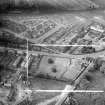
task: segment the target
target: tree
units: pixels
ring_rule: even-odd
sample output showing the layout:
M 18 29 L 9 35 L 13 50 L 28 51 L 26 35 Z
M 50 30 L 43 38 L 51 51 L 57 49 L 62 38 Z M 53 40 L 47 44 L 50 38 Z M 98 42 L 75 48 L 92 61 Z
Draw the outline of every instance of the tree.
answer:
M 86 46 L 82 48 L 81 51 L 83 53 L 94 53 L 95 52 L 95 48 L 91 47 L 86 47 Z
M 102 64 L 101 68 L 100 66 L 100 71 L 105 74 L 105 60 Z

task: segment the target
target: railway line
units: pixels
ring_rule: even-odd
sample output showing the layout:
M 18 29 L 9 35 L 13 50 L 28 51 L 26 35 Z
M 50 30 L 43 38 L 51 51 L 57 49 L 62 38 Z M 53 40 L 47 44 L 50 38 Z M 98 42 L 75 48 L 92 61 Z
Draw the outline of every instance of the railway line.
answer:
M 58 51 L 55 55 L 55 53 L 52 54 L 44 52 L 36 51 L 28 51 L 29 53 L 34 55 L 34 54 L 38 53 L 37 54 L 49 56 L 59 57 L 64 58 L 70 58 L 71 60 L 71 58 L 75 59 L 88 57 L 92 57 L 93 58 L 101 56 L 105 56 L 105 51 L 96 52 L 96 53 L 85 54 L 81 55 L 78 55 L 74 54 L 76 55 L 70 54 L 58 53 Z M 6 49 L 16 50 L 17 51 L 26 52 L 26 50 L 21 50 L 19 49 L 6 47 Z M 0 47 L 0 48 L 4 48 L 5 50 L 5 47 Z

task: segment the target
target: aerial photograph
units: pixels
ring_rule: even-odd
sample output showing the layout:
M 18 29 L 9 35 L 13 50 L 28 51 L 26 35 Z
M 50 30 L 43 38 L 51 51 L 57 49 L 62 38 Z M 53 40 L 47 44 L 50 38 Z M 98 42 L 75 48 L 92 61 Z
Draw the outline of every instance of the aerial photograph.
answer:
M 105 105 L 105 1 L 103 0 L 0 0 L 0 105 Z

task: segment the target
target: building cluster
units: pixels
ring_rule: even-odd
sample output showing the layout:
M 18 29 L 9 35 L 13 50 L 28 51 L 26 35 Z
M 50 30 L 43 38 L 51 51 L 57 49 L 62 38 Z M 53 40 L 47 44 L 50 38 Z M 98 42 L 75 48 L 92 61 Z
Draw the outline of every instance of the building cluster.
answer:
M 86 26 L 82 25 L 78 25 L 78 24 L 73 26 L 69 25 L 60 24 L 49 18 L 48 19 L 43 17 L 44 18 L 38 18 L 30 20 L 25 19 L 27 20 L 18 21 L 20 22 L 18 24 L 16 20 L 8 19 L 9 20 L 5 19 L 2 22 L 4 30 L 0 33 L 0 37 L 3 39 L 8 39 L 10 43 L 8 44 L 11 46 L 15 46 L 19 48 L 19 47 L 24 49 L 24 48 L 26 44 L 26 40 L 30 40 L 28 41 L 32 43 L 47 44 L 66 45 L 70 45 L 69 48 L 68 46 L 62 47 L 57 47 L 55 50 L 63 52 L 78 54 L 78 53 L 82 54 L 83 53 L 90 53 L 98 51 L 103 49 L 104 47 L 105 41 L 104 43 L 105 37 L 105 26 L 102 24 L 98 22 L 93 22 L 90 24 Z M 72 45 L 80 45 L 81 46 L 72 46 L 71 45 Z M 19 46 L 21 44 L 16 44 L 17 42 L 22 44 Z M 79 27 L 77 28 L 75 30 L 75 27 Z M 95 45 L 94 47 L 90 45 Z M 86 45 L 89 45 L 85 47 L 84 47 Z M 82 47 L 81 45 L 85 45 L 83 46 Z M 8 42 L 7 40 L 6 43 Z M 13 45 L 12 43 L 13 41 Z M 2 41 L 1 42 L 2 44 Z M 98 47 L 99 46 L 101 47 Z
M 80 45 L 89 45 L 94 44 L 95 46 L 96 42 L 96 41 L 100 43 L 98 44 L 104 43 L 105 30 L 105 26 L 99 23 L 95 22 L 92 23 L 86 27 L 82 26 L 83 27 L 78 26 L 78 30 L 76 30 L 78 32 L 75 32 L 75 30 L 72 30 L 73 29 L 69 26 L 70 27 L 63 27 L 63 26 L 61 27 L 56 31 L 44 39 L 42 43 L 49 44 L 60 44 L 73 45 L 77 45 L 75 44 Z
M 90 24 L 86 26 L 78 24 L 74 26 L 62 24 L 58 23 L 52 19 L 46 18 L 38 18 L 34 19 L 24 20 L 19 20 L 19 23 L 15 20 L 9 19 L 5 19 L 1 21 L 2 28 L 0 30 L 0 90 L 5 89 L 9 92 L 4 100 L 8 102 L 14 103 L 10 105 L 24 105 L 32 105 L 32 101 L 37 102 L 33 105 L 46 105 L 48 104 L 40 104 L 37 100 L 41 99 L 41 102 L 44 103 L 47 98 L 49 99 L 49 95 L 54 96 L 49 93 L 40 92 L 40 89 L 48 88 L 49 92 L 50 90 L 66 88 L 67 85 L 74 87 L 78 90 L 85 89 L 83 90 L 93 89 L 97 89 L 99 88 L 104 89 L 104 85 L 99 85 L 105 80 L 104 75 L 105 77 L 105 56 L 104 52 L 105 48 L 105 25 L 94 21 Z M 79 95 L 70 93 L 67 96 L 61 105 L 79 105 Z M 19 102 L 14 102 L 18 96 Z M 56 92 L 51 94 L 56 95 Z M 64 44 L 66 46 L 59 46 Z M 2 96 L 0 94 L 0 101 Z M 22 98 L 24 95 L 26 98 Z M 60 92 L 62 96 L 63 93 Z M 49 90 L 49 86 L 51 89 Z M 31 97 L 27 97 L 28 95 Z M 44 98 L 45 100 L 43 100 L 43 96 Z M 2 104 L 1 100 L 0 104 Z M 97 100 L 92 99 L 95 101 Z
M 38 60 L 39 62 L 41 58 L 40 55 L 36 54 L 35 56 L 35 54 L 33 55 L 29 53 L 28 57 L 26 54 L 26 52 L 19 51 L 10 49 L 11 50 L 8 50 L 4 48 L 0 51 L 0 65 L 4 67 L 6 67 L 10 69 L 17 70 L 18 68 L 22 69 L 26 69 L 27 67 L 30 68 L 31 68 L 31 64 L 32 66 L 32 68 L 36 69 L 37 67 L 37 63 L 39 63 Z
M 20 34 L 25 31 L 26 31 L 27 27 L 24 25 L 20 23 L 18 23 L 12 20 L 8 19 L 3 19 L 1 23 L 2 27 L 4 27 L 9 30 L 15 33 Z
M 46 21 L 45 20 L 44 21 L 40 22 L 42 20 L 38 21 L 38 20 L 35 20 L 38 21 L 39 23 L 36 24 L 34 23 L 34 25 L 33 24 L 31 24 L 33 21 L 31 21 L 31 23 L 30 23 L 30 21 L 27 21 L 28 25 L 25 25 L 28 26 L 29 28 L 26 33 L 24 34 L 26 37 L 29 37 L 31 39 L 35 40 L 43 36 L 45 36 L 46 33 L 50 32 L 52 30 L 57 27 L 57 24 L 50 20 L 46 20 Z M 24 22 L 23 23 L 24 24 Z M 29 23 L 28 23 L 29 22 Z M 25 24 L 26 24 L 26 23 Z M 29 24 L 30 23 L 30 24 Z M 30 24 L 31 24 L 31 25 Z
M 15 49 L 26 50 L 27 48 L 27 44 L 28 42 L 28 47 L 29 51 L 43 52 L 48 53 L 52 53 L 50 54 L 54 53 L 56 54 L 60 53 L 73 54 L 83 54 L 94 53 L 98 51 L 100 51 L 104 49 L 104 45 L 101 46 L 101 44 L 98 48 L 98 46 L 94 46 L 90 45 L 91 46 L 84 46 L 86 45 L 82 46 L 81 45 L 75 46 L 70 45 L 72 46 L 45 46 L 43 47 L 39 45 L 37 45 L 33 43 L 29 40 L 28 41 L 25 39 L 23 39 L 19 37 L 15 36 L 15 34 L 10 32 L 6 30 L 0 30 L 0 43 L 1 47 L 13 48 Z

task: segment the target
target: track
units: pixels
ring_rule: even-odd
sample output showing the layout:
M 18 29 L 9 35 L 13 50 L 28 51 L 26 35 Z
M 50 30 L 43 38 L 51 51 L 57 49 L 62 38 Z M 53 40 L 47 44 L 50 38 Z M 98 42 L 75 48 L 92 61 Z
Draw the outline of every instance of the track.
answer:
M 105 55 L 105 51 L 101 51 L 96 53 L 89 54 L 77 55 L 68 54 L 60 53 L 57 54 L 53 53 L 55 54 L 50 54 L 46 52 L 33 51 L 29 51 L 29 53 L 34 55 L 36 53 L 42 55 L 51 56 L 64 58 L 68 58 L 72 59 L 70 58 L 75 59 L 88 57 L 92 57 L 93 58 Z M 10 49 L 19 51 L 26 52 L 26 50 L 15 49 L 13 48 L 7 48 L 7 46 L 6 49 Z M 1 48 L 5 48 L 5 47 L 0 47 Z

